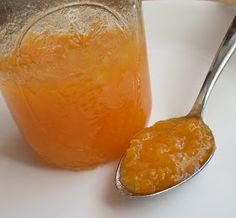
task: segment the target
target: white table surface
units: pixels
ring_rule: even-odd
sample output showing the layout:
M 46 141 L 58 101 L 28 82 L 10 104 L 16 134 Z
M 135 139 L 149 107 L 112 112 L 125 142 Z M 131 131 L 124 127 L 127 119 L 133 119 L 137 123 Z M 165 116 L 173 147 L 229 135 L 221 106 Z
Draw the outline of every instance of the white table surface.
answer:
M 131 200 L 119 195 L 114 188 L 113 179 L 115 169 L 117 162 L 110 163 L 89 171 L 75 172 L 46 168 L 37 164 L 31 152 L 24 144 L 1 97 L 0 100 L 0 218 L 236 218 L 236 212 L 236 168 L 236 126 L 236 56 L 234 56 L 220 78 L 213 92 L 204 114 L 204 118 L 214 132 L 218 148 L 214 157 L 205 170 L 191 181 L 177 189 L 163 195 L 149 199 Z M 153 97 L 153 110 L 150 124 L 158 120 L 182 115 L 188 112 L 194 100 L 203 81 L 216 50 L 236 10 L 236 6 L 226 6 L 221 4 L 202 1 L 165 1 L 144 3 L 144 10 Z

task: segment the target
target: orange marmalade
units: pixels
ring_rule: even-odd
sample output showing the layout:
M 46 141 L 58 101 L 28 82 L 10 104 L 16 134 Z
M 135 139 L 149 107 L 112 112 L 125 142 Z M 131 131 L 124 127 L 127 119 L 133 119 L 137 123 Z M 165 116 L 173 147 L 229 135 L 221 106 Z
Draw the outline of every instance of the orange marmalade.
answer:
M 121 182 L 129 191 L 140 194 L 152 194 L 152 193 L 164 190 L 177 184 L 189 177 L 206 163 L 206 162 L 212 154 L 215 148 L 214 138 L 211 131 L 200 118 L 194 117 L 182 117 L 159 122 L 158 122 L 152 127 L 144 129 L 131 140 L 130 148 L 128 149 L 121 166 Z
M 99 34 L 90 33 L 86 35 L 76 34 L 49 34 L 45 32 L 39 35 L 32 33 L 25 39 L 20 48 L 15 50 L 11 55 L 0 62 L 0 72 L 6 79 L 1 81 L 2 92 L 19 128 L 27 142 L 38 155 L 49 164 L 72 169 L 82 169 L 118 158 L 126 149 L 132 136 L 145 126 L 149 116 L 151 103 L 145 43 L 135 34 L 126 35 L 119 29 L 100 32 Z

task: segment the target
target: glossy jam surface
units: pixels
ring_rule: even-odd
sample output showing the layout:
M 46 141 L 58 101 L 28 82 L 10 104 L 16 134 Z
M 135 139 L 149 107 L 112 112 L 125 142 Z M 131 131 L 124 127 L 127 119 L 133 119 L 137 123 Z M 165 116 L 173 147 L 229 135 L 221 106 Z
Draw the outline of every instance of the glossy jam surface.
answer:
M 125 150 L 130 140 L 134 134 L 145 126 L 149 116 L 151 104 L 146 52 L 144 40 L 137 40 L 137 34 L 125 35 L 120 29 L 93 34 L 92 30 L 88 35 L 72 34 L 64 35 L 43 33 L 39 35 L 31 34 L 24 41 L 20 49 L 16 50 L 10 57 L 3 59 L 0 63 L 1 76 L 8 78 L 1 82 L 1 89 L 18 126 L 27 142 L 40 157 L 51 164 L 61 167 L 76 169 L 85 168 L 118 158 Z
M 215 148 L 214 138 L 210 129 L 204 123 L 201 119 L 193 117 L 191 118 L 184 118 L 184 117 L 157 122 L 154 126 L 145 129 L 140 132 L 131 140 L 131 144 L 125 156 L 123 164 L 121 166 L 121 182 L 130 191 L 141 194 L 148 194 L 163 190 L 179 183 L 193 174 L 207 161 L 212 154 Z

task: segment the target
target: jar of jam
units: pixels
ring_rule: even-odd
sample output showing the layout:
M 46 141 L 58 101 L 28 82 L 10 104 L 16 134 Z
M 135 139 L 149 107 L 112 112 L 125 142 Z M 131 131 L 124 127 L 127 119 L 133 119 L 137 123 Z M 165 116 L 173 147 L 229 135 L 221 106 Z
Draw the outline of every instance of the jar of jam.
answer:
M 147 58 L 141 6 L 141 0 L 88 0 L 84 1 L 52 0 L 4 0 L 0 5 L 0 83 L 1 91 L 13 116 L 16 123 L 26 142 L 46 163 L 63 168 L 76 169 L 82 169 L 90 167 L 119 158 L 126 149 L 132 136 L 146 126 L 149 117 L 151 105 L 151 100 Z

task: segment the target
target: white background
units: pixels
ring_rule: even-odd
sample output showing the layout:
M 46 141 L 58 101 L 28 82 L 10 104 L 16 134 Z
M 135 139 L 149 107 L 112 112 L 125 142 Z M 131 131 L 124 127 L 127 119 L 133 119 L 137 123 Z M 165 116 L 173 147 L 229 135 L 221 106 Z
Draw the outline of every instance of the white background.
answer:
M 234 56 L 220 78 L 206 107 L 204 118 L 214 132 L 218 148 L 214 157 L 205 170 L 191 181 L 177 189 L 163 195 L 149 199 L 131 200 L 119 195 L 114 188 L 113 180 L 116 162 L 99 167 L 93 170 L 81 172 L 73 172 L 46 168 L 37 164 L 32 154 L 22 140 L 1 98 L 0 99 L 0 218 L 155 218 L 206 218 L 236 218 L 236 196 L 236 130 L 235 126 L 236 120 L 236 57 Z M 166 1 L 157 2 L 145 2 L 144 9 L 153 97 L 153 110 L 150 124 L 155 121 L 185 114 L 189 111 L 207 72 L 212 59 L 223 36 L 236 11 L 236 7 L 201 1 Z

